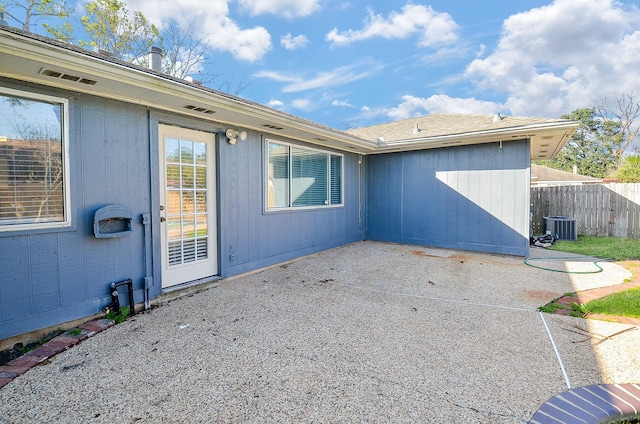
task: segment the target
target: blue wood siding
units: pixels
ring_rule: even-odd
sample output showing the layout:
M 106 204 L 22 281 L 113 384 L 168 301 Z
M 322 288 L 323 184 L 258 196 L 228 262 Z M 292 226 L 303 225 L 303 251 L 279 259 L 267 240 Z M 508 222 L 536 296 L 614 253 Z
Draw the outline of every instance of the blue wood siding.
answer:
M 264 142 L 258 133 L 250 132 L 247 140 L 230 145 L 223 136 L 219 143 L 219 184 L 220 188 L 219 205 L 220 235 L 220 271 L 222 276 L 230 276 L 348 243 L 364 239 L 364 204 L 359 203 L 364 194 L 363 165 L 359 165 L 359 156 L 354 154 L 344 154 L 344 206 L 272 212 L 265 212 L 265 201 Z M 297 143 L 293 140 L 282 139 L 283 142 Z
M 11 88 L 68 98 L 70 118 L 69 136 L 71 217 L 71 228 L 0 233 L 0 339 L 86 317 L 98 313 L 111 302 L 109 285 L 113 282 L 133 278 L 137 303 L 143 301 L 142 282 L 144 276 L 143 233 L 140 216 L 150 211 L 149 135 L 148 112 L 146 108 L 74 93 L 46 90 L 0 79 L 3 85 Z M 93 214 L 99 208 L 108 204 L 120 204 L 134 210 L 134 233 L 123 238 L 97 239 L 93 233 Z
M 113 282 L 131 278 L 134 283 L 136 303 L 143 302 L 145 276 L 153 277 L 154 284 L 150 291 L 152 299 L 161 293 L 161 245 L 159 223 L 159 162 L 157 125 L 163 123 L 217 133 L 223 132 L 224 128 L 200 120 L 162 113 L 138 106 L 96 97 L 42 88 L 0 78 L 0 83 L 10 88 L 69 98 L 70 212 L 73 224 L 70 228 L 0 233 L 0 326 L 0 339 L 6 338 L 100 313 L 111 301 L 109 285 Z M 312 210 L 265 213 L 263 209 L 263 143 L 261 133 L 250 132 L 249 139 L 229 145 L 223 135 L 216 141 L 218 182 L 219 276 L 230 276 L 347 243 L 364 239 L 364 205 L 359 202 L 364 196 L 364 170 L 357 155 L 344 155 L 344 206 Z M 93 218 L 96 210 L 108 204 L 119 204 L 133 210 L 133 233 L 122 238 L 96 239 L 93 233 Z M 151 238 L 152 252 L 145 252 L 145 230 L 142 224 L 143 213 L 152 216 Z M 151 256 L 153 264 L 144 262 Z M 145 272 L 151 266 L 152 276 Z
M 368 156 L 343 153 L 343 206 L 265 212 L 265 142 L 263 133 L 249 131 L 249 137 L 231 146 L 223 135 L 225 128 L 212 123 L 151 110 L 143 107 L 81 94 L 65 92 L 0 78 L 0 84 L 15 89 L 69 98 L 70 212 L 73 224 L 70 228 L 0 232 L 0 340 L 5 338 L 97 314 L 111 302 L 109 285 L 113 282 L 131 278 L 134 283 L 136 303 L 143 302 L 145 276 L 152 277 L 151 298 L 161 294 L 161 258 L 162 250 L 159 209 L 159 181 L 158 123 L 176 125 L 217 134 L 216 149 L 218 240 L 218 269 L 211 272 L 227 277 L 359 240 L 368 239 L 523 255 L 528 253 L 529 181 L 529 146 L 527 140 L 484 145 Z M 93 233 L 93 218 L 96 210 L 108 204 L 121 204 L 134 212 L 133 233 L 120 238 L 96 239 Z M 145 252 L 145 228 L 142 224 L 142 214 L 152 216 L 149 232 L 150 251 Z M 274 140 L 304 146 L 296 140 L 282 139 Z
M 528 230 L 529 212 L 529 144 L 527 140 L 504 142 L 501 148 L 499 143 L 367 156 L 368 187 L 367 192 L 367 239 L 527 256 L 529 246 Z

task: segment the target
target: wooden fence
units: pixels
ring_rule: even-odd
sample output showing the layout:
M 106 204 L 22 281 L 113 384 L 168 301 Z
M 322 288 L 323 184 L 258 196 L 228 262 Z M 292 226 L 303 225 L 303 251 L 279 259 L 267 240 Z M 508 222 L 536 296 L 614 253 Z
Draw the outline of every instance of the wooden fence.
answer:
M 531 187 L 531 235 L 543 234 L 544 217 L 559 216 L 575 219 L 576 233 L 582 235 L 623 237 L 640 239 L 640 183 L 607 183 L 603 184 L 594 184 L 563 186 Z

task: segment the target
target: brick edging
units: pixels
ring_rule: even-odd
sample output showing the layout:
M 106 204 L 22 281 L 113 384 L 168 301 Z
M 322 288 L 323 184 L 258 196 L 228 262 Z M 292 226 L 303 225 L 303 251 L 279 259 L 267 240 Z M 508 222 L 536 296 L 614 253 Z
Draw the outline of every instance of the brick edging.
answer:
M 529 424 L 568 424 L 579 423 L 596 424 L 605 423 L 611 420 L 626 417 L 640 417 L 640 384 L 601 384 L 574 388 L 553 397 L 543 404 L 533 416 Z
M 66 332 L 52 339 L 35 349 L 15 359 L 0 367 L 0 389 L 8 384 L 16 378 L 35 366 L 40 364 L 61 352 L 66 350 L 88 338 L 116 324 L 113 320 L 105 319 L 100 319 L 87 322 L 78 326 L 80 333 L 76 335 Z

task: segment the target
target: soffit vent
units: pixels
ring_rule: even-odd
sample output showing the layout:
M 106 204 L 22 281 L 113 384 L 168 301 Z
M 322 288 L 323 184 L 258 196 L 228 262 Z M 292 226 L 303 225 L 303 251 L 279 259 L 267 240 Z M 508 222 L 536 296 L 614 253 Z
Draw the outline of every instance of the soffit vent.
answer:
M 193 111 L 198 112 L 205 114 L 209 114 L 210 115 L 216 113 L 216 111 L 212 110 L 206 108 L 193 105 L 186 105 L 182 107 Z
M 96 80 L 89 79 L 74 75 L 69 74 L 62 72 L 49 69 L 45 68 L 42 68 L 39 73 L 39 74 L 50 77 L 55 78 L 87 85 L 93 85 L 98 84 Z
M 278 130 L 283 130 L 283 127 L 279 127 L 271 124 L 263 124 L 263 126 L 271 129 Z

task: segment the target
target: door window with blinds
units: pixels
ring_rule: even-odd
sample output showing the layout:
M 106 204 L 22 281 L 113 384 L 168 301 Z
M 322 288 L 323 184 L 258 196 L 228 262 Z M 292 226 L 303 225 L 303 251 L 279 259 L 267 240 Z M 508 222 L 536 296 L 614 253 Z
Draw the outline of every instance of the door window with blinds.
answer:
M 0 231 L 64 226 L 69 224 L 68 205 L 67 138 L 68 124 L 67 117 L 68 103 L 66 99 L 33 94 L 3 88 L 0 92 Z
M 343 185 L 342 181 L 343 169 L 343 155 L 267 140 L 267 182 L 267 210 L 276 210 L 290 208 L 317 208 L 343 205 Z

